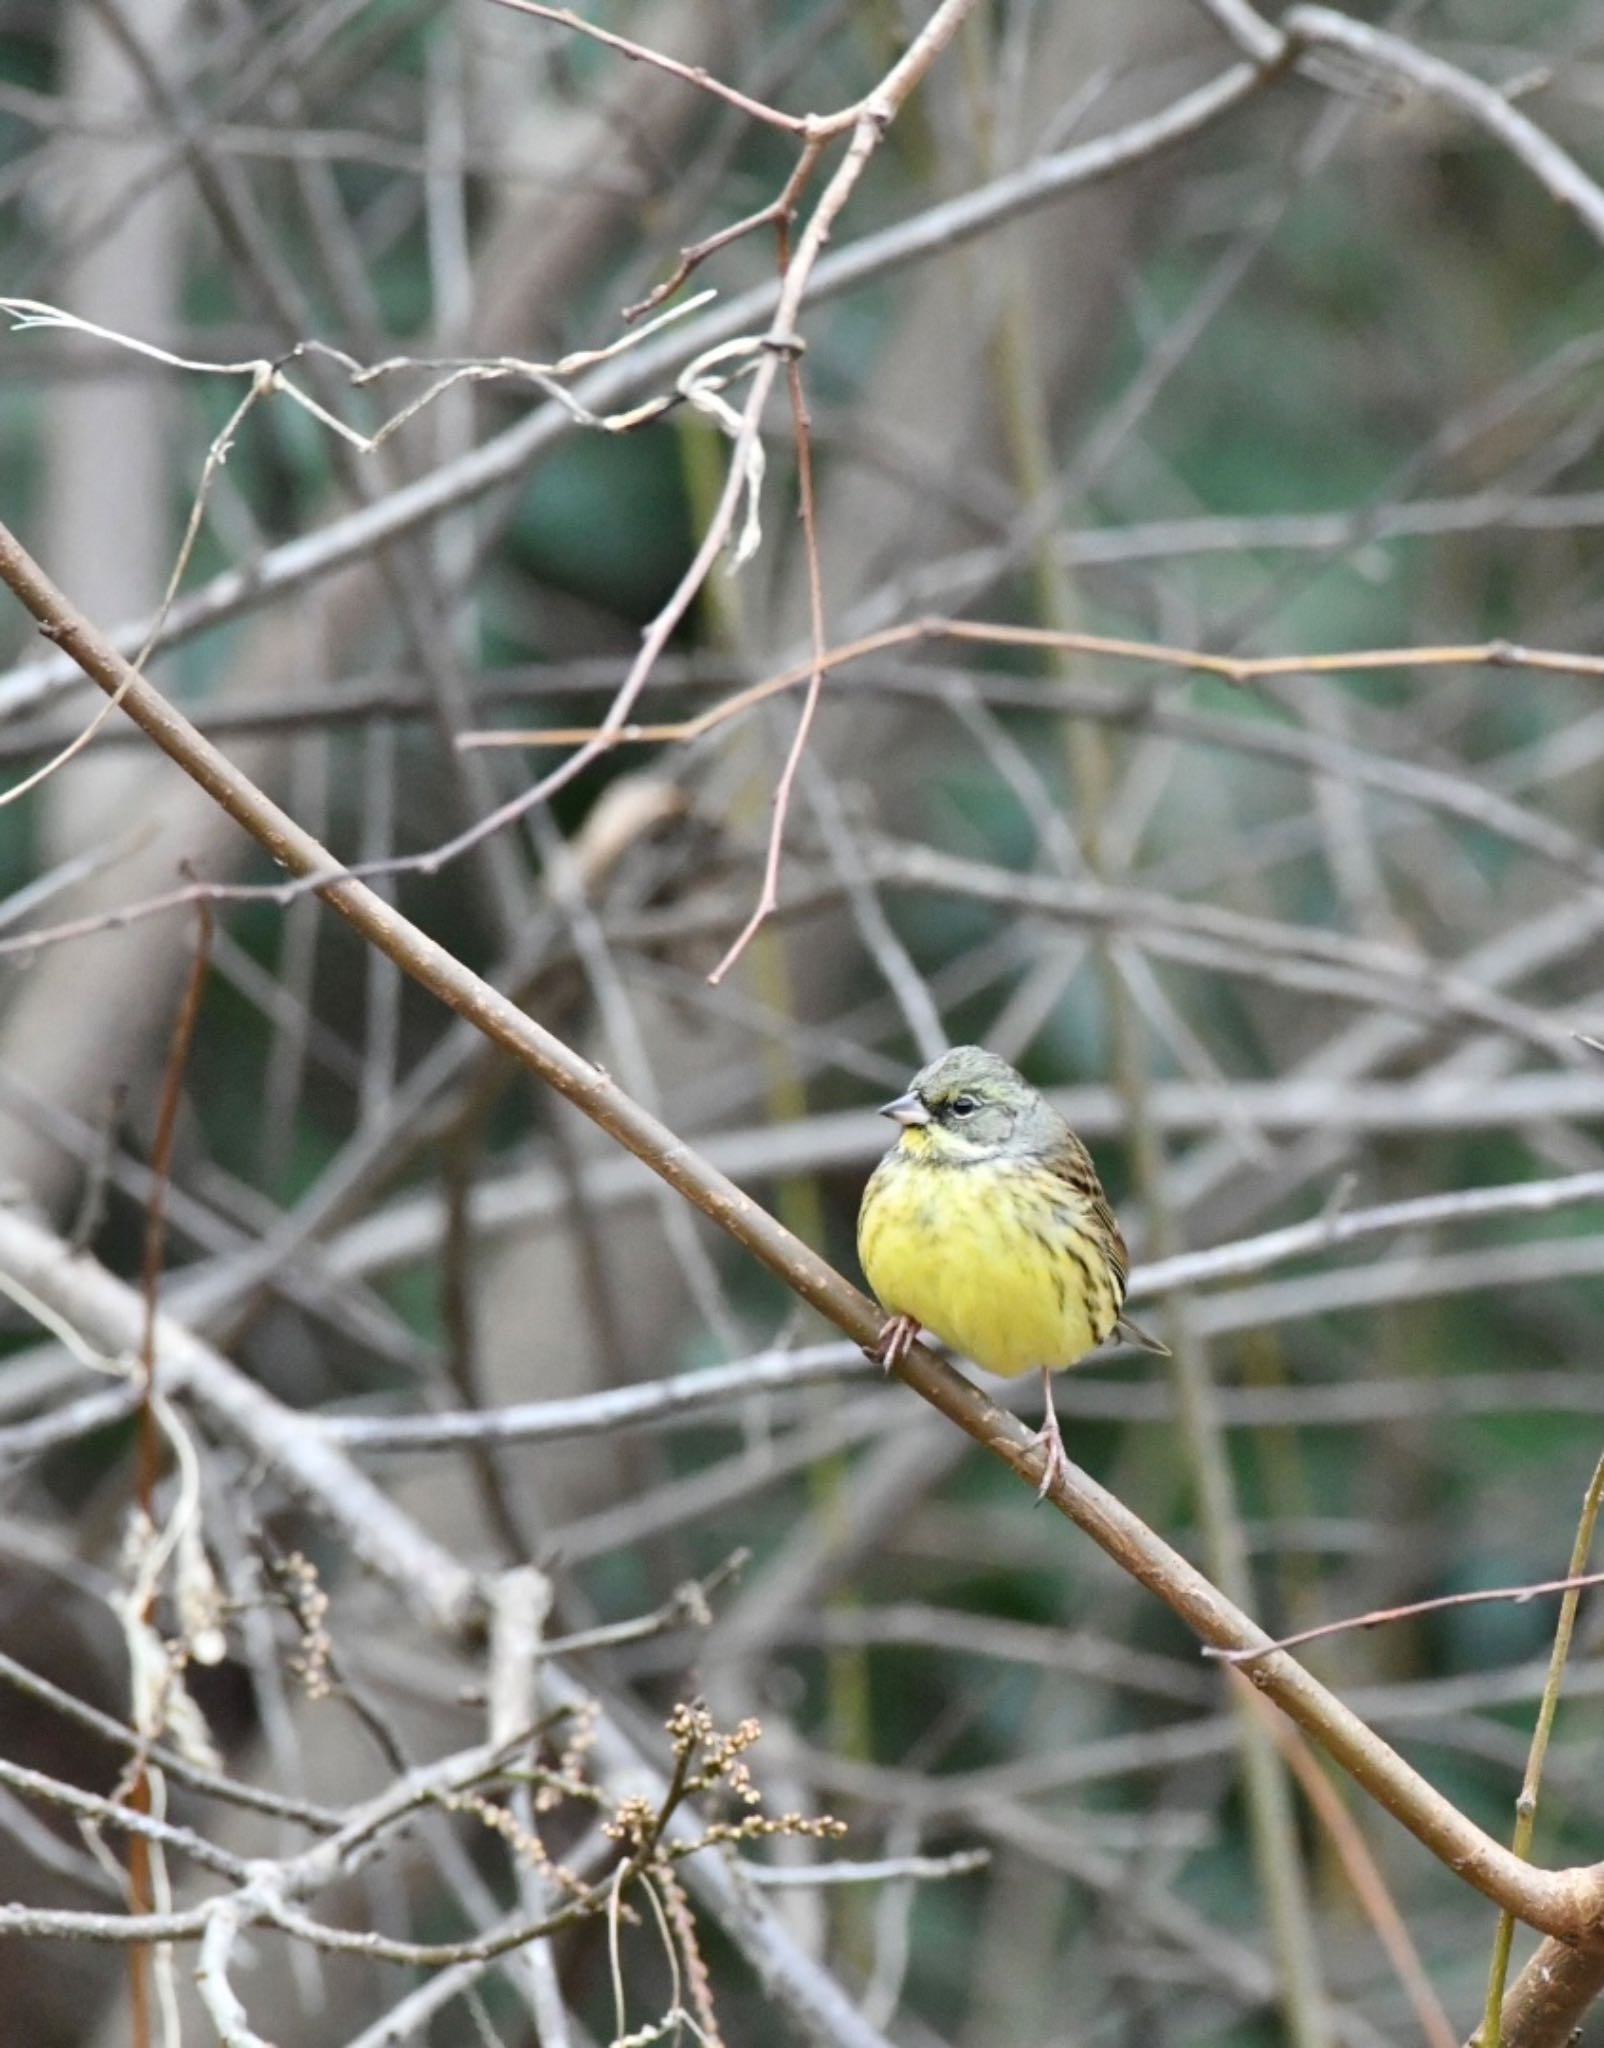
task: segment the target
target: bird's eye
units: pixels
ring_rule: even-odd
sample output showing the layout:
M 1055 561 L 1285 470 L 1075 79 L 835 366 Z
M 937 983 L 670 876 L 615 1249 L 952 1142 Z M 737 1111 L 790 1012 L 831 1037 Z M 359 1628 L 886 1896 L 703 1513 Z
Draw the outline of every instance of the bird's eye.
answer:
M 953 1099 L 950 1110 L 955 1117 L 964 1118 L 972 1114 L 980 1105 L 972 1095 L 962 1094 Z

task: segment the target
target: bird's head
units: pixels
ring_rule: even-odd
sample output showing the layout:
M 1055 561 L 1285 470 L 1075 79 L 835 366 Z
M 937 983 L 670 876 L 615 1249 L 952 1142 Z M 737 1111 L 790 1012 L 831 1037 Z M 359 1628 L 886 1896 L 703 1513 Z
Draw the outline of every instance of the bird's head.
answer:
M 975 1164 L 998 1157 L 1031 1155 L 1049 1149 L 1061 1121 L 1042 1096 L 1005 1060 L 977 1046 L 953 1047 L 915 1075 L 907 1091 L 879 1111 L 900 1126 L 899 1149 L 913 1156 L 956 1164 Z

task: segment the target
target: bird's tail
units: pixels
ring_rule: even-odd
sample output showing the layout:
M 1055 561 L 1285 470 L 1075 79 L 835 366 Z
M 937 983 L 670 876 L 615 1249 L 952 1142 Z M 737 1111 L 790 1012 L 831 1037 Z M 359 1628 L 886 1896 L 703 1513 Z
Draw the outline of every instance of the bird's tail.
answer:
M 1171 1356 L 1168 1346 L 1148 1333 L 1130 1317 L 1122 1315 L 1117 1319 L 1113 1334 L 1119 1340 L 1136 1348 L 1161 1356 Z

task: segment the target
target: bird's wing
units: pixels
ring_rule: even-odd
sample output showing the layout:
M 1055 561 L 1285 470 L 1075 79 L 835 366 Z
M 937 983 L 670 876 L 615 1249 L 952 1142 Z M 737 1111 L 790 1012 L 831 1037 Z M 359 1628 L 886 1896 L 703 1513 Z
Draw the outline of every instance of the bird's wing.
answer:
M 1122 1303 L 1126 1289 L 1129 1260 L 1128 1251 L 1090 1155 L 1079 1139 L 1067 1127 L 1047 1158 L 1046 1164 L 1073 1192 L 1090 1213 L 1090 1222 L 1114 1275 L 1118 1299 Z
M 1047 1160 L 1052 1171 L 1064 1181 L 1089 1212 L 1091 1225 L 1115 1278 L 1118 1304 L 1122 1307 L 1127 1285 L 1129 1254 L 1092 1160 L 1082 1142 L 1067 1127 Z M 1111 1335 L 1119 1340 L 1162 1357 L 1171 1355 L 1168 1347 L 1122 1313 L 1117 1315 Z

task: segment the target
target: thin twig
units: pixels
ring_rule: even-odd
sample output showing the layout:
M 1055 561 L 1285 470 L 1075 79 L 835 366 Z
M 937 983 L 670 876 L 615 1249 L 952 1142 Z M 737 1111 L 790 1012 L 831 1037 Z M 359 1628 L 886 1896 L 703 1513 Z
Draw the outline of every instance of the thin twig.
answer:
M 816 122 L 826 134 L 850 124 L 852 113 L 830 117 L 796 117 L 752 98 L 712 76 L 704 67 L 687 65 L 661 51 L 616 34 L 590 22 L 569 9 L 539 4 L 539 0 L 496 0 L 500 6 L 562 26 L 606 46 L 633 61 L 646 63 L 727 102 L 753 119 L 796 135 L 810 136 Z
M 772 816 L 760 897 L 744 927 L 706 979 L 715 987 L 724 979 L 778 904 L 780 866 L 785 828 L 793 790 L 815 717 L 822 689 L 826 626 L 814 483 L 811 424 L 798 358 L 791 352 L 785 361 L 798 471 L 799 512 L 806 568 L 809 623 L 813 660 L 802 708 L 772 800 Z M 789 213 L 779 223 L 781 273 L 789 267 Z
M 681 387 L 694 402 L 702 386 L 695 372 L 735 350 L 754 361 L 747 399 L 738 416 L 720 399 L 711 409 L 733 441 L 727 476 L 714 512 L 690 565 L 643 635 L 642 644 L 594 738 L 476 829 L 485 831 L 555 794 L 615 744 L 667 643 L 734 534 L 736 514 L 743 495 L 749 498 L 749 516 L 734 556 L 735 567 L 757 546 L 756 501 L 762 454 L 760 432 L 763 412 L 781 362 L 791 363 L 802 344 L 797 325 L 803 298 L 832 230 L 884 136 L 910 94 L 951 41 L 976 0 L 942 0 L 877 87 L 832 121 L 831 132 L 851 132 L 846 151 L 814 206 L 790 259 L 783 267 L 772 320 L 761 338 L 744 337 L 702 355 L 681 378 Z M 789 243 L 789 215 L 779 217 L 782 261 Z M 799 758 L 811 715 L 807 712 L 791 760 Z M 767 914 L 760 903 L 752 928 Z M 783 806 L 777 802 L 777 817 L 783 829 Z
M 1601 1457 L 1586 1489 L 1573 1545 L 1546 1681 L 1533 1732 L 1528 1760 L 1516 1806 L 1516 1823 L 1512 1844 L 1515 1853 L 1529 1858 L 1544 1766 L 1559 1702 L 1582 1586 L 1604 1580 L 1604 1574 L 1587 1575 L 1585 1571 L 1604 1494 L 1604 1461 Z M 1495 1934 L 1480 2040 L 1482 2048 L 1501 2048 L 1503 2008 L 1514 1929 L 1513 1918 L 1502 1912 Z
M 1414 1619 L 1431 1612 L 1476 1605 L 1506 1602 L 1522 1604 L 1539 1597 L 1579 1592 L 1604 1583 L 1604 1572 L 1577 1574 L 1559 1579 L 1431 1597 L 1315 1626 L 1253 1647 L 1233 1648 L 1206 1646 L 1201 1654 L 1232 1665 L 1247 1666 L 1269 1655 L 1340 1634 L 1365 1630 Z
M 1282 17 L 1281 28 L 1285 36 L 1308 46 L 1339 49 L 1386 76 L 1400 78 L 1422 91 L 1455 106 L 1485 130 L 1532 173 L 1555 200 L 1573 212 L 1596 241 L 1604 242 L 1604 191 L 1564 149 L 1498 91 L 1456 65 L 1421 50 L 1405 38 L 1322 6 L 1297 4 Z
M 1337 1791 L 1303 1741 L 1245 1681 L 1238 1681 L 1239 1693 L 1257 1713 L 1326 1832 L 1396 1974 L 1430 2048 L 1458 2048 L 1458 2038 L 1426 1972 L 1407 1923 L 1387 1885 L 1383 1871 Z
M 829 671 L 899 648 L 940 640 L 1087 655 L 1208 675 L 1240 685 L 1284 676 L 1377 673 L 1415 668 L 1486 667 L 1604 679 L 1604 656 L 1533 647 L 1506 640 L 1257 656 L 1234 656 L 1169 644 L 1076 631 L 929 616 L 871 631 L 792 665 L 685 719 L 660 723 L 523 729 L 500 727 L 462 734 L 459 745 L 485 747 L 595 744 L 604 734 L 612 744 L 694 741 L 770 698 L 810 682 L 817 667 Z
M 822 259 L 805 294 L 808 305 L 823 303 L 899 266 L 952 247 L 1049 202 L 1062 193 L 1114 175 L 1208 129 L 1254 97 L 1269 80 L 1254 65 L 1238 64 L 1157 113 L 1050 157 Z M 518 475 L 572 423 L 572 416 L 555 404 L 522 420 L 470 453 L 331 524 L 318 534 L 284 543 L 247 567 L 225 570 L 174 608 L 161 644 L 172 644 L 366 557 L 372 549 L 458 509 Z M 774 311 L 779 289 L 772 282 L 742 294 L 630 360 L 607 366 L 579 395 L 588 412 L 612 411 L 701 351 L 761 327 Z M 0 675 L 0 709 L 10 716 L 78 678 L 74 663 L 47 656 Z M 112 642 L 124 654 L 140 647 L 149 631 L 148 619 L 115 630 Z
M 209 966 L 212 912 L 200 905 L 197 939 L 166 1061 L 151 1159 L 152 1179 L 147 1208 L 142 1267 L 144 1317 L 139 1348 L 140 1399 L 137 1413 L 135 1499 L 139 1520 L 147 1531 L 156 1527 L 155 1501 L 163 1440 L 157 1383 L 157 1325 L 160 1284 L 166 1244 L 166 1202 L 181 1093 Z M 146 2048 L 150 2037 L 153 1951 L 136 1945 L 129 1950 L 132 2035 L 137 2048 Z M 138 1916 L 154 1906 L 154 1860 L 149 1840 L 136 1832 L 128 1845 L 128 1889 L 130 1910 Z M 141 1752 L 135 1756 L 124 1796 L 131 1811 L 148 1815 L 152 1809 L 152 1782 L 147 1757 Z M 134 1718 L 144 1737 L 158 1732 L 151 1715 L 160 1711 L 160 1701 L 141 1697 L 137 1661 Z M 149 1628 L 156 1595 L 153 1583 L 126 1626 L 134 1630 Z M 109 702 L 121 701 L 116 691 Z
M 793 220 L 796 206 L 824 147 L 822 136 L 808 139 L 787 181 L 773 200 L 741 219 L 683 249 L 673 271 L 640 300 L 623 307 L 622 318 L 631 322 L 651 311 L 674 293 L 702 263 L 734 242 L 769 225 L 785 230 Z

